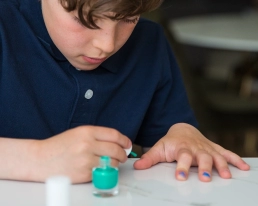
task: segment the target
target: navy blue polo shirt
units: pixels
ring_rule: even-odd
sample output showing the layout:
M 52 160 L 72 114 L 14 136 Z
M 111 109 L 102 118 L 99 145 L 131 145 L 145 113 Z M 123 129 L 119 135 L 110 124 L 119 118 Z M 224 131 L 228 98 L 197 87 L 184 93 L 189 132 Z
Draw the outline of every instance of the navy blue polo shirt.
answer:
M 167 133 L 168 129 L 175 123 L 183 122 L 196 125 L 193 113 L 188 103 L 186 92 L 183 85 L 179 69 L 169 45 L 164 36 L 162 28 L 157 24 L 147 20 L 141 19 L 129 39 L 119 51 L 94 70 L 90 71 L 78 71 L 69 63 L 53 43 L 45 27 L 41 11 L 40 0 L 0 0 L 0 129 L 0 136 L 5 137 L 31 139 L 44 139 L 80 125 L 96 125 L 114 128 L 126 135 L 134 142 L 146 147 L 151 146 Z

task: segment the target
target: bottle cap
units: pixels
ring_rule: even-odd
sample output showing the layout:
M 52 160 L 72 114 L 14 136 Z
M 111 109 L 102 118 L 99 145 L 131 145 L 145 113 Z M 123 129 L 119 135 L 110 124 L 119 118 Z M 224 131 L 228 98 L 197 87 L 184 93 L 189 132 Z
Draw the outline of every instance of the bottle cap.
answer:
M 71 182 L 69 178 L 65 176 L 55 176 L 48 178 L 46 181 L 46 206 L 70 206 L 70 188 Z
M 131 153 L 132 149 L 132 145 L 130 148 L 126 149 L 124 149 L 126 153 L 127 156 Z

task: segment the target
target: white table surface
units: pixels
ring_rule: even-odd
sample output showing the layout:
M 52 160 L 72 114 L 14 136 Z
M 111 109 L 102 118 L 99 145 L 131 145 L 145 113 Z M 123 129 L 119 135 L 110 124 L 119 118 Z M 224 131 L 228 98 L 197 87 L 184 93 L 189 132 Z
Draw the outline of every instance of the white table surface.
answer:
M 71 198 L 72 202 L 71 206 L 146 206 L 235 206 L 258 206 L 258 158 L 248 158 L 244 159 L 251 165 L 251 171 L 241 171 L 233 167 L 230 167 L 234 178 L 226 180 L 219 177 L 216 171 L 213 171 L 213 180 L 209 183 L 199 182 L 196 168 L 191 168 L 188 181 L 176 181 L 174 175 L 176 163 L 162 163 L 146 170 L 133 170 L 133 162 L 137 159 L 130 159 L 124 164 L 120 165 L 120 193 L 117 197 L 99 198 L 92 195 L 92 187 L 91 183 L 76 185 L 71 185 Z M 45 206 L 45 183 L 36 183 L 12 181 L 0 180 L 0 206 Z
M 253 11 L 251 12 L 236 13 L 226 14 L 218 14 L 187 17 L 171 20 L 169 24 L 169 28 L 178 42 L 185 44 L 209 48 L 232 50 L 254 52 L 258 52 L 258 12 Z

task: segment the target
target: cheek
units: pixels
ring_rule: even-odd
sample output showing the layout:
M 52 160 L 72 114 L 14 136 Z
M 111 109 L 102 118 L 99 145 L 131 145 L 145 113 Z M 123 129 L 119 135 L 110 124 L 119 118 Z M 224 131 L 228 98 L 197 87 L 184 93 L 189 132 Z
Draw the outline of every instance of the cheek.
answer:
M 118 38 L 117 38 L 119 43 L 118 43 L 120 46 L 121 47 L 128 39 L 131 35 L 135 27 L 135 26 L 136 25 L 125 28 L 120 29 L 118 34 Z
M 60 23 L 59 25 L 52 34 L 54 43 L 60 48 L 75 49 L 79 47 L 81 47 L 86 44 L 87 39 L 85 39 L 86 35 L 84 35 L 84 32 L 83 32 L 78 29 L 72 24 L 64 24 L 63 27 Z

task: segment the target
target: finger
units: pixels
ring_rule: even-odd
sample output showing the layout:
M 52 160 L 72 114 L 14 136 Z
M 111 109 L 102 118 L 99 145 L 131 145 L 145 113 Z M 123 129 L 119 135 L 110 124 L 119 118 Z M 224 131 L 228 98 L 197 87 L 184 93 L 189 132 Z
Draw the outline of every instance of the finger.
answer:
M 224 158 L 225 157 L 227 161 L 228 162 L 233 165 L 240 169 L 245 171 L 250 170 L 250 167 L 241 157 L 234 153 L 228 150 L 225 150 L 223 154 Z
M 80 166 L 78 167 L 74 167 L 73 170 L 75 170 L 67 174 L 63 172 L 60 174 L 63 175 L 69 176 L 73 184 L 74 183 L 81 183 L 88 182 L 92 180 L 92 169 L 99 166 L 100 164 L 100 157 L 93 155 L 91 156 L 85 160 L 86 159 L 81 159 L 80 162 Z M 76 163 L 75 165 L 77 165 Z M 81 172 L 78 172 L 79 171 Z
M 110 128 L 100 127 L 100 128 L 96 133 L 96 140 L 102 141 L 106 141 L 115 143 L 119 144 L 122 148 L 128 148 L 132 146 L 131 140 L 127 137 L 118 131 L 114 129 Z
M 97 140 L 100 141 L 112 142 L 117 144 L 126 149 L 131 147 L 132 145 L 132 143 L 130 139 L 126 136 L 121 133 L 115 129 L 105 127 L 93 126 L 83 126 L 81 127 L 87 135 L 92 136 Z
M 162 162 L 164 161 L 161 157 L 157 150 L 154 147 L 152 148 L 147 152 L 143 155 L 142 155 L 141 159 L 137 160 L 134 164 L 134 168 L 137 169 L 141 170 L 143 169 L 147 169 L 156 164 L 160 162 Z
M 177 164 L 176 171 L 175 175 L 177 180 L 185 181 L 188 177 L 189 169 L 191 167 L 192 161 L 193 160 L 192 153 L 187 149 L 183 148 L 183 149 L 178 150 L 177 157 Z
M 212 168 L 213 164 L 213 160 L 211 155 L 206 152 L 207 151 L 199 150 L 196 155 L 196 159 L 198 166 L 198 175 L 200 180 L 204 182 L 210 182 L 211 180 Z
M 123 163 L 124 162 L 127 160 L 127 156 L 125 150 L 119 145 L 115 143 L 111 142 L 97 141 L 96 144 L 96 148 L 97 148 L 94 152 L 95 155 L 100 156 L 111 156 L 109 157 L 115 160 Z
M 212 153 L 215 168 L 216 168 L 219 174 L 222 178 L 228 179 L 232 177 L 231 173 L 229 169 L 228 164 L 225 158 L 218 153 L 216 152 L 215 151 L 213 155 Z
M 119 165 L 119 161 L 118 161 L 115 159 L 111 159 L 111 166 L 116 167 L 120 166 Z

